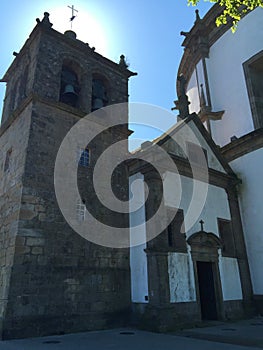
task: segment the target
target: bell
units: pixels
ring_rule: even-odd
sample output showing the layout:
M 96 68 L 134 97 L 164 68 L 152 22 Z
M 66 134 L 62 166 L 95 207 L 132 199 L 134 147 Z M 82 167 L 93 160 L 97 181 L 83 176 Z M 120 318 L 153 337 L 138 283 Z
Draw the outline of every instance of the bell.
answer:
M 68 83 L 65 87 L 64 91 L 62 95 L 61 101 L 65 103 L 74 107 L 76 107 L 77 102 L 78 98 L 78 95 L 75 90 L 73 85 L 69 84 Z
M 69 84 L 68 83 L 65 87 L 64 93 L 62 94 L 73 94 L 77 95 L 77 93 L 76 93 L 73 85 Z
M 96 98 L 93 100 L 92 109 L 94 111 L 103 107 L 104 107 L 104 104 L 102 99 L 100 98 Z

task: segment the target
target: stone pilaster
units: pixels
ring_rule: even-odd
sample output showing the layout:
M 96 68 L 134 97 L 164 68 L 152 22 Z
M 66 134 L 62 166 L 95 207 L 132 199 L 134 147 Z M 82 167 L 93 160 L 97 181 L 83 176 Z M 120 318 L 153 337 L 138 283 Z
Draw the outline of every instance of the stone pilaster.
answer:
M 163 194 L 162 189 L 162 181 L 160 175 L 155 171 L 151 171 L 146 173 L 144 178 L 147 183 L 149 190 L 149 197 L 151 200 L 146 201 L 146 220 L 148 221 L 155 214 L 158 209 L 161 209 L 162 214 L 159 220 L 156 220 L 155 225 L 155 229 L 160 229 L 160 234 L 148 242 L 146 251 L 147 255 L 148 274 L 149 296 L 149 303 L 157 307 L 167 305 L 170 303 L 170 294 L 168 268 L 168 253 L 164 246 L 162 237 L 165 232 L 161 228 L 161 221 L 166 220 L 166 212 L 162 198 Z M 152 227 L 146 222 L 147 237 L 148 239 L 151 234 Z
M 170 290 L 169 286 L 168 263 L 168 252 L 164 252 L 151 250 L 146 250 L 147 256 L 148 274 L 149 296 L 149 302 L 154 306 L 164 306 L 170 304 Z
M 233 233 L 237 258 L 240 276 L 244 303 L 246 308 L 246 312 L 252 312 L 252 304 L 253 294 L 251 278 L 250 274 L 245 243 L 243 230 L 238 200 L 236 190 L 232 187 L 226 189 L 228 197 L 229 205 L 232 221 Z

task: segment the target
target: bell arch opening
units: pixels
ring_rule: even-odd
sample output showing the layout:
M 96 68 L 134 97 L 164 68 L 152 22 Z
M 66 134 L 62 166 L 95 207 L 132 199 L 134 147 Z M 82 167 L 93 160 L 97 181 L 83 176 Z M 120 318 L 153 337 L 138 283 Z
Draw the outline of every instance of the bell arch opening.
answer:
M 94 73 L 92 76 L 92 93 L 91 110 L 94 111 L 104 107 L 108 105 L 109 103 L 109 84 L 106 78 L 103 76 L 99 74 Z
M 61 75 L 60 96 L 60 101 L 73 107 L 77 107 L 78 105 L 80 88 L 79 85 L 78 76 L 76 72 L 70 67 L 69 66 L 64 64 L 62 67 Z

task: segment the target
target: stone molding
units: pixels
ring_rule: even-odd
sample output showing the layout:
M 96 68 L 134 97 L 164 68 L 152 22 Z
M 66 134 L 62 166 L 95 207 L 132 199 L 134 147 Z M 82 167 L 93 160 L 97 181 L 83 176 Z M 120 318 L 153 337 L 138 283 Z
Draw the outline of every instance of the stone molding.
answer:
M 34 103 L 38 102 L 42 103 L 51 107 L 55 107 L 62 110 L 63 111 L 74 114 L 74 116 L 79 117 L 84 117 L 86 114 L 78 109 L 75 108 L 68 105 L 63 104 L 63 103 L 43 98 L 42 98 L 37 95 L 33 93 L 31 93 L 19 106 L 11 115 L 0 127 L 0 137 L 21 114 L 30 103 Z
M 130 77 L 138 74 L 127 69 L 123 69 L 123 66 L 118 63 L 114 62 L 107 58 L 96 52 L 95 53 L 95 48 L 91 48 L 88 44 L 81 41 L 77 39 L 74 40 L 66 35 L 59 32 L 49 27 L 43 26 L 41 22 L 35 26 L 28 39 L 18 54 L 16 52 L 14 61 L 12 63 L 2 79 L 1 78 L 0 82 L 7 82 L 12 71 L 16 69 L 23 55 L 27 53 L 28 48 L 32 43 L 32 42 L 36 40 L 36 36 L 44 33 L 44 34 L 52 36 L 56 40 L 60 42 L 64 42 L 72 48 L 74 48 L 78 51 L 83 53 L 87 55 L 94 56 L 94 60 L 99 61 L 97 60 L 103 61 L 103 63 L 115 69 L 117 68 L 121 75 L 123 75 L 126 77 Z
M 230 162 L 247 154 L 259 149 L 263 147 L 263 128 L 262 128 L 255 130 L 237 139 L 222 147 L 221 150 L 222 154 L 228 162 Z
M 209 50 L 212 45 L 227 31 L 231 28 L 232 24 L 228 23 L 219 27 L 216 26 L 215 21 L 218 16 L 223 12 L 223 8 L 216 3 L 207 13 L 204 17 L 205 18 L 195 21 L 194 25 L 188 34 L 186 32 L 186 38 L 181 45 L 185 47 L 184 53 L 179 66 L 178 73 L 184 75 L 188 82 L 193 72 L 196 65 L 202 58 L 209 57 Z M 205 42 L 206 46 L 205 53 L 202 48 L 203 40 L 200 40 L 200 38 L 206 38 Z M 179 87 L 177 83 L 177 94 L 179 91 Z M 200 26 L 202 27 L 200 32 Z

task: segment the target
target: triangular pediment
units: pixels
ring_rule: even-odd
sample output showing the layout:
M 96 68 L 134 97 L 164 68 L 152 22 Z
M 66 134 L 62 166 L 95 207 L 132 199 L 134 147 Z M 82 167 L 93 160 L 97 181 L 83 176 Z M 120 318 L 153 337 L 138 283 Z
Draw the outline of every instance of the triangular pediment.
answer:
M 173 127 L 160 137 L 153 142 L 157 144 L 163 148 L 167 152 L 177 157 L 187 159 L 194 164 L 202 163 L 205 157 L 205 159 L 209 168 L 225 174 L 233 175 L 234 173 L 222 155 L 218 146 L 216 145 L 198 117 L 194 113 L 187 118 L 179 122 Z

